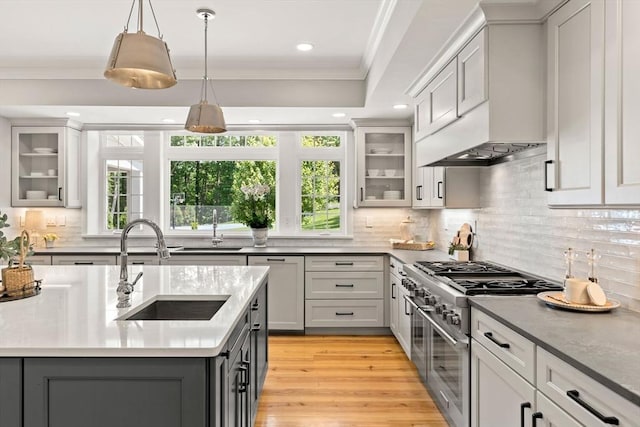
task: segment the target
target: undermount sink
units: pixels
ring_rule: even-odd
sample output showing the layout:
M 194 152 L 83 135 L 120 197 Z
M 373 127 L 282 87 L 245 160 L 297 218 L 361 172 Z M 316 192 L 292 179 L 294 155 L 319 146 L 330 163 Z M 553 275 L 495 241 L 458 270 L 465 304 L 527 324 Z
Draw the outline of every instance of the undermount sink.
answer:
M 176 250 L 182 252 L 224 252 L 239 251 L 242 247 L 184 247 L 184 248 Z
M 176 299 L 172 300 L 168 299 L 159 299 L 153 302 L 142 309 L 132 314 L 127 314 L 118 320 L 185 320 L 191 321 L 206 320 L 210 320 L 215 314 L 224 304 L 228 297 L 218 297 L 215 299 L 200 299 L 194 300 Z

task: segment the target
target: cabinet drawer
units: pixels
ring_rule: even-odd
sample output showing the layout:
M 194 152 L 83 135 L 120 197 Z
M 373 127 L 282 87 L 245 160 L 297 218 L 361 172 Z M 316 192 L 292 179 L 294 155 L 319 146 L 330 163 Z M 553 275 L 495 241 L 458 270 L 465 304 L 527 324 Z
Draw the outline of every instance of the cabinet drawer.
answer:
M 535 344 L 496 320 L 477 310 L 472 308 L 471 327 L 471 331 L 472 337 L 482 344 L 502 361 L 531 383 L 535 385 Z
M 160 265 L 160 258 L 156 255 L 139 255 L 133 254 L 135 255 L 128 255 L 127 263 L 130 265 Z M 120 257 L 117 257 L 117 265 L 120 265 Z
M 54 255 L 52 258 L 52 264 L 55 265 L 115 265 L 117 256 L 113 255 L 66 255 L 62 256 Z
M 305 327 L 378 327 L 383 326 L 384 321 L 383 314 L 383 300 L 355 300 L 351 301 L 333 300 L 307 300 L 305 304 Z
M 305 274 L 305 294 L 307 299 L 379 299 L 383 298 L 383 273 L 377 272 L 345 272 L 338 274 L 331 272 L 313 272 Z
M 536 412 L 539 412 L 543 416 L 538 420 L 537 425 L 541 425 L 544 427 L 581 427 L 581 425 L 566 412 L 552 402 L 537 390 L 536 395 Z
M 31 265 L 51 265 L 52 263 L 51 256 L 45 255 L 32 255 L 34 256 L 29 256 L 26 260 L 27 263 Z
M 397 258 L 391 257 L 389 259 L 389 263 L 390 273 L 400 278 L 404 276 L 403 265 L 402 261 L 398 260 Z
M 637 426 L 640 419 L 640 408 L 560 359 L 541 348 L 537 347 L 537 388 L 551 400 L 566 411 L 581 423 L 588 427 L 609 425 L 602 422 L 594 412 L 606 417 L 614 417 L 618 419 L 618 426 L 625 427 Z M 568 394 L 573 394 L 573 398 Z
M 311 256 L 305 258 L 305 271 L 383 271 L 383 256 L 352 256 L 348 257 L 340 256 Z

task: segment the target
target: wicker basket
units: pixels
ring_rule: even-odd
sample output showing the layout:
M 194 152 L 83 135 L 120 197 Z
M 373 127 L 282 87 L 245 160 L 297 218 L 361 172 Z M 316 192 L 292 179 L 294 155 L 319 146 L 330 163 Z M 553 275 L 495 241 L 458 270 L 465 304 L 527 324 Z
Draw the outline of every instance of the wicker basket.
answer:
M 19 262 L 17 266 L 13 266 L 2 269 L 2 282 L 5 292 L 8 296 L 24 296 L 24 295 L 34 291 L 35 286 L 34 275 L 31 266 L 25 265 L 24 261 L 26 257 L 30 243 L 30 238 L 26 230 L 23 230 L 20 237 L 20 243 Z

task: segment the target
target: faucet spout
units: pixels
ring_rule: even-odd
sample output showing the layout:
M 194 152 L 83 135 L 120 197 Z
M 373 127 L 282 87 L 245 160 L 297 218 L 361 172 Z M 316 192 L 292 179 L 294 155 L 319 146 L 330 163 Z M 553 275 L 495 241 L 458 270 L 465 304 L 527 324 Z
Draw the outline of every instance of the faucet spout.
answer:
M 140 218 L 131 221 L 125 226 L 121 233 L 120 250 L 120 272 L 119 283 L 117 289 L 118 301 L 117 308 L 123 308 L 130 307 L 130 301 L 129 297 L 135 285 L 142 275 L 141 271 L 132 284 L 128 282 L 128 253 L 127 249 L 128 243 L 128 234 L 135 226 L 143 224 L 150 226 L 156 235 L 157 241 L 157 253 L 160 258 L 165 259 L 169 258 L 170 254 L 165 242 L 163 233 L 158 225 L 152 221 L 144 218 Z
M 217 209 L 213 209 L 213 221 L 212 219 L 213 226 L 212 246 L 216 247 L 223 242 L 223 235 L 218 236 L 216 232 L 217 230 L 218 222 L 218 218 Z

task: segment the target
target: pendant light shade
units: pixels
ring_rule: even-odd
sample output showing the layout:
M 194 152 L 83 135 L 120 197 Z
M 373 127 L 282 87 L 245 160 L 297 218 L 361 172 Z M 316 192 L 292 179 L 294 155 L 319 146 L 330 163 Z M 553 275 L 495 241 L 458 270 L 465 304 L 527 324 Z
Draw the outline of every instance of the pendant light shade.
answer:
M 226 126 L 222 110 L 217 104 L 209 104 L 204 100 L 199 103 L 191 106 L 189 112 L 185 126 L 186 129 L 192 132 L 205 133 L 221 133 L 226 132 Z
M 159 38 L 148 35 L 142 30 L 143 20 L 143 0 L 139 0 L 138 23 L 138 33 L 128 33 L 128 25 L 135 2 L 133 2 L 127 23 L 123 32 L 116 37 L 104 75 L 108 79 L 127 87 L 147 89 L 161 89 L 173 86 L 178 82 L 172 65 L 167 44 L 163 41 L 157 23 Z M 149 2 L 155 21 L 155 15 L 150 0 Z
M 204 41 L 205 49 L 205 53 L 204 57 L 205 63 L 205 74 L 203 78 L 201 93 L 202 97 L 200 102 L 191 106 L 189 112 L 185 125 L 185 129 L 192 132 L 205 133 L 221 133 L 226 132 L 226 126 L 222 110 L 218 104 L 209 104 L 207 98 L 207 89 L 210 84 L 215 101 L 215 93 L 208 77 L 207 56 L 207 41 L 208 19 L 215 17 L 215 12 L 209 9 L 197 9 L 197 15 L 205 21 Z

